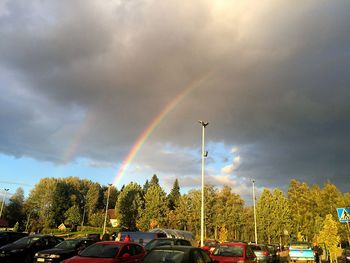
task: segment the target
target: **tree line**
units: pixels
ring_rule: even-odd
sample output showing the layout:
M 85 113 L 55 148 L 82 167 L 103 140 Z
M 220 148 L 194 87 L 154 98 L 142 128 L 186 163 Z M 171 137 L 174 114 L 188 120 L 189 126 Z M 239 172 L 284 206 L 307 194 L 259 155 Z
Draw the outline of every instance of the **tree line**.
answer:
M 201 190 L 194 189 L 185 194 L 181 194 L 178 180 L 176 179 L 171 190 L 168 194 L 163 190 L 156 175 L 142 185 L 134 182 L 125 185 L 119 190 L 114 187 L 102 186 L 98 183 L 73 177 L 63 178 L 45 178 L 39 181 L 25 200 L 23 188 L 18 188 L 4 208 L 3 216 L 9 223 L 24 231 L 40 231 L 44 228 L 56 228 L 62 223 L 72 226 L 92 226 L 103 227 L 108 191 L 109 196 L 108 209 L 115 208 L 115 215 L 119 223 L 117 231 L 124 230 L 141 230 L 145 231 L 155 228 L 170 228 L 191 231 L 199 240 L 200 232 Z M 256 202 L 257 228 L 258 241 L 266 243 L 278 243 L 287 244 L 291 239 L 319 242 L 325 227 L 329 227 L 326 222 L 330 220 L 336 228 L 339 239 L 345 242 L 349 241 L 349 233 L 345 225 L 338 222 L 336 208 L 350 206 L 350 193 L 341 193 L 332 182 L 325 183 L 323 187 L 312 185 L 292 179 L 286 193 L 279 189 L 264 189 Z M 253 206 L 246 206 L 244 200 L 228 186 L 217 188 L 211 185 L 206 185 L 204 189 L 205 203 L 205 236 L 209 238 L 215 238 L 222 241 L 227 240 L 234 240 L 255 241 L 254 211 Z

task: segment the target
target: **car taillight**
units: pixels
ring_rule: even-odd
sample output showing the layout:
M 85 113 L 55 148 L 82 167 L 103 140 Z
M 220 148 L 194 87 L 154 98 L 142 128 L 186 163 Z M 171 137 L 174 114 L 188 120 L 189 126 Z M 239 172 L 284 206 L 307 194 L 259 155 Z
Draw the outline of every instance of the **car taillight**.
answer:
M 262 255 L 267 256 L 269 255 L 267 251 L 264 251 L 263 250 Z

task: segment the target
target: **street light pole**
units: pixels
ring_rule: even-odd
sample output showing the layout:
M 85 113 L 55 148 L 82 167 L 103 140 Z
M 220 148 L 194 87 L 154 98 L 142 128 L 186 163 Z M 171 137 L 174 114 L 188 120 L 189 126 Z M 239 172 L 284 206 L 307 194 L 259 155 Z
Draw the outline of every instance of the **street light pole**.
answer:
M 2 215 L 2 214 L 5 201 L 6 195 L 9 190 L 10 189 L 6 189 L 5 187 L 4 191 L 5 189 L 5 193 L 4 193 L 1 207 L 0 214 L 0 219 Z
M 204 149 L 205 127 L 210 123 L 206 122 L 200 121 L 199 122 L 202 126 L 202 156 L 201 183 L 201 238 L 200 243 L 202 247 L 204 244 L 204 159 L 206 156 Z
M 253 186 L 253 201 L 254 217 L 254 221 L 255 237 L 255 244 L 259 243 L 257 241 L 258 238 L 257 237 L 257 227 L 256 212 L 256 206 L 255 202 L 256 204 L 255 189 L 255 181 L 254 179 L 252 180 Z
M 108 184 L 108 191 L 107 195 L 106 208 L 104 222 L 103 230 L 103 234 L 105 234 L 106 227 L 107 215 L 109 202 L 110 188 L 112 185 L 113 184 Z

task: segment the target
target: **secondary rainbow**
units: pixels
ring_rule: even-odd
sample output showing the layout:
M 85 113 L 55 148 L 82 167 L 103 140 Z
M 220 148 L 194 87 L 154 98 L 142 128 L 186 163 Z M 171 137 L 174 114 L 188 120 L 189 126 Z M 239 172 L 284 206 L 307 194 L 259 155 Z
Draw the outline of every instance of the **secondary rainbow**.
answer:
M 147 127 L 140 135 L 136 141 L 128 154 L 124 160 L 120 167 L 113 183 L 114 186 L 118 186 L 118 184 L 125 173 L 127 169 L 146 140 L 163 119 L 188 93 L 208 76 L 208 74 L 201 78 L 194 81 L 181 92 L 168 104 L 164 108 L 151 122 Z

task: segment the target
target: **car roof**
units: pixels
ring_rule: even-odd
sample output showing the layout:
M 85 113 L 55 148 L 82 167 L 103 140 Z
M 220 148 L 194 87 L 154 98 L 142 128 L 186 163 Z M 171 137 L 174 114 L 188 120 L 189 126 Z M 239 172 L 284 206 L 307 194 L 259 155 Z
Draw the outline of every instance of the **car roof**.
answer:
M 140 245 L 134 242 L 130 242 L 116 241 L 100 241 L 95 243 L 96 244 L 113 244 L 120 245 L 131 244 Z
M 191 246 L 187 246 L 175 245 L 171 246 L 173 245 L 165 245 L 167 246 L 162 246 L 153 248 L 151 251 L 156 250 L 172 250 L 185 251 L 183 252 L 195 249 L 199 249 L 201 248 Z
M 160 237 L 161 238 L 156 238 L 151 240 L 151 241 L 158 240 L 169 240 L 173 241 L 180 240 L 184 240 L 188 241 L 186 239 L 182 238 L 174 238 Z
M 233 242 L 224 242 L 219 244 L 221 247 L 221 245 L 232 246 L 242 246 L 249 245 L 245 242 L 235 241 Z

